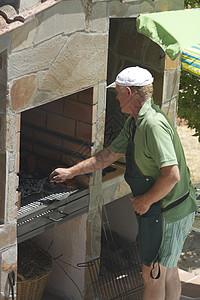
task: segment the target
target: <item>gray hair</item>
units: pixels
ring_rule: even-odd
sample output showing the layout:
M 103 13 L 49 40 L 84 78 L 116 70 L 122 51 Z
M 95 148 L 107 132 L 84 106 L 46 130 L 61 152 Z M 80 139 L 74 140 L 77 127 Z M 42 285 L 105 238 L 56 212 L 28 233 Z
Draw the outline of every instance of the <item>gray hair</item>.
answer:
M 141 100 L 145 100 L 145 101 L 151 98 L 153 94 L 153 84 L 148 84 L 150 85 L 142 86 L 129 86 L 129 87 L 131 90 L 133 92 L 137 94 L 138 94 L 138 95 Z M 120 86 L 120 90 L 123 92 L 125 92 L 125 88 L 124 86 Z

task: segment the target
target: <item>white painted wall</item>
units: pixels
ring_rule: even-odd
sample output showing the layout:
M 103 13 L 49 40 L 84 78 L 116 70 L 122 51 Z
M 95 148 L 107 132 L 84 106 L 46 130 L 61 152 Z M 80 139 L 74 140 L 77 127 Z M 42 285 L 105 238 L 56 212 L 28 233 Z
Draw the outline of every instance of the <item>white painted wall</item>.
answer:
M 127 195 L 110 203 L 105 206 L 107 215 L 111 230 L 117 233 L 121 237 L 130 243 L 135 241 L 136 240 L 137 232 L 138 228 L 137 221 L 130 197 L 132 195 Z
M 74 268 L 78 263 L 85 262 L 86 248 L 86 236 L 87 230 L 86 226 L 87 220 L 87 214 L 82 215 L 54 228 L 49 230 L 33 239 L 46 250 L 51 246 L 48 252 L 55 258 L 63 254 L 59 259 L 66 263 L 61 263 L 61 264 L 65 271 L 72 279 L 69 278 L 55 261 L 53 263 L 53 267 L 52 272 L 48 281 L 47 287 L 48 291 L 65 299 L 76 300 L 82 299 L 79 292 L 72 280 L 74 281 L 82 293 L 84 292 L 85 284 L 84 280 L 85 272 L 85 268 Z

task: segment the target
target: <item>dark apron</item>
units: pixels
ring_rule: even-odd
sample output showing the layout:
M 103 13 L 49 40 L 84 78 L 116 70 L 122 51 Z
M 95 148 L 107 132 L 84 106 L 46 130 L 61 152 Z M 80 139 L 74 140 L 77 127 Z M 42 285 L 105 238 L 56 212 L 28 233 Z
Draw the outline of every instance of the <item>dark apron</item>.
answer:
M 153 277 L 153 272 L 154 264 L 159 261 L 159 250 L 161 245 L 162 239 L 162 213 L 167 211 L 173 208 L 183 202 L 189 196 L 189 192 L 183 196 L 164 208 L 161 208 L 161 200 L 151 205 L 150 209 L 146 213 L 142 215 L 136 214 L 138 225 L 138 238 L 140 254 L 143 264 L 149 266 L 153 265 L 151 272 L 151 277 L 156 279 L 160 277 L 160 268 L 159 268 L 157 276 Z M 129 185 L 131 189 L 132 193 L 134 197 L 141 195 L 147 192 L 154 184 L 154 180 L 150 177 L 144 176 L 139 169 L 135 162 L 134 157 L 134 143 L 133 141 L 135 133 L 136 128 L 134 125 L 132 132 L 132 140 L 130 137 L 126 153 L 126 172 L 124 177 L 126 181 Z M 155 109 L 158 110 L 158 108 Z
M 140 216 L 140 215 L 136 213 L 138 224 L 138 238 L 140 254 L 143 264 L 149 266 L 153 263 L 158 262 L 159 260 L 158 254 L 162 239 L 162 226 L 161 205 L 160 201 L 151 205 L 149 210 L 144 214 Z M 153 179 L 145 176 L 141 173 L 134 160 L 134 145 L 132 140 L 130 138 L 128 145 L 126 153 L 126 167 L 125 180 L 129 185 L 131 189 L 132 193 L 134 197 L 145 193 L 151 188 L 154 183 Z

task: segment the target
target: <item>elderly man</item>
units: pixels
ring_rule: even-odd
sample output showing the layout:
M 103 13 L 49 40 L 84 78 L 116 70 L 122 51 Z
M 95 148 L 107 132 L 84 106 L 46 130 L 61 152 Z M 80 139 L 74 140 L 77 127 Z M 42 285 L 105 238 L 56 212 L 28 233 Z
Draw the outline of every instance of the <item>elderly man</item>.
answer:
M 194 190 L 190 180 L 190 173 L 186 163 L 182 147 L 177 133 L 173 125 L 160 109 L 153 102 L 153 77 L 148 70 L 138 67 L 130 67 L 125 69 L 118 74 L 114 83 L 108 86 L 116 88 L 117 94 L 117 99 L 120 103 L 121 111 L 129 115 L 121 132 L 108 148 L 104 149 L 92 157 L 70 168 L 57 168 L 51 173 L 51 177 L 62 182 L 75 176 L 88 173 L 105 168 L 126 153 L 126 171 L 125 178 L 131 188 L 133 196 L 131 198 L 138 222 L 138 236 L 143 267 L 144 291 L 143 300 L 180 300 L 181 288 L 178 272 L 177 263 L 181 253 L 184 242 L 194 220 L 194 213 L 197 208 Z

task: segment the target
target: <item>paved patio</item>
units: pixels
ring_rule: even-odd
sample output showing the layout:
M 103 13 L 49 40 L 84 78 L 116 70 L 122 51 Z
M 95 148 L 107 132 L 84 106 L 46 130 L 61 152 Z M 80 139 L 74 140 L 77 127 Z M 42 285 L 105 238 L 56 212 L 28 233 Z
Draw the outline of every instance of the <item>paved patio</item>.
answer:
M 195 275 L 192 273 L 187 272 L 183 270 L 179 269 L 179 274 L 182 285 L 182 295 L 181 300 L 187 300 L 185 299 L 191 300 L 195 299 L 196 300 L 200 300 L 200 273 L 199 275 Z
M 43 296 L 41 300 L 65 300 L 65 299 L 58 297 L 54 295 L 52 295 L 45 291 L 43 294 Z
M 183 270 L 179 269 L 179 274 L 182 286 L 182 295 L 180 300 L 200 300 L 200 275 L 194 275 L 193 273 L 187 272 Z M 46 292 L 44 292 L 42 299 L 43 300 L 65 300 L 65 299 L 52 295 Z

